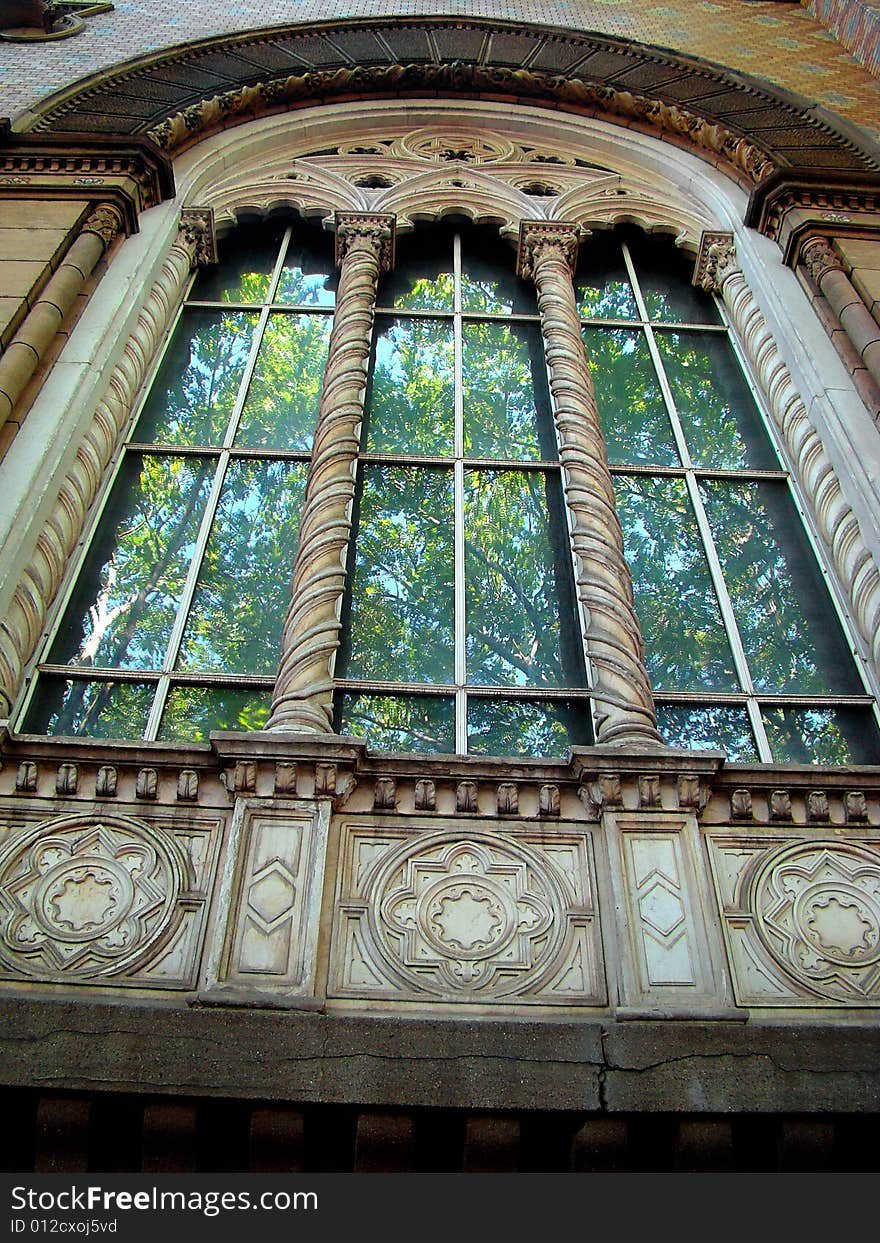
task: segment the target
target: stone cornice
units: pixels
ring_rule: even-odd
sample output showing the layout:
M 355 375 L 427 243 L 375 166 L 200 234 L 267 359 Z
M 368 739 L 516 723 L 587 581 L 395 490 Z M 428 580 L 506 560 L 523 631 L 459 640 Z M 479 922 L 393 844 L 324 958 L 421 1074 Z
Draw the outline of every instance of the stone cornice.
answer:
M 880 236 L 880 176 L 868 173 L 839 176 L 811 169 L 776 170 L 752 191 L 744 222 L 777 242 L 782 250 L 785 263 L 794 267 L 798 261 L 798 253 L 805 234 Z
M 47 135 L 43 134 L 12 135 L 0 138 L 0 197 L 99 199 L 111 202 L 122 212 L 126 233 L 136 232 L 139 213 L 173 196 L 175 191 L 171 160 L 147 136 L 115 137 L 98 137 L 88 134 Z

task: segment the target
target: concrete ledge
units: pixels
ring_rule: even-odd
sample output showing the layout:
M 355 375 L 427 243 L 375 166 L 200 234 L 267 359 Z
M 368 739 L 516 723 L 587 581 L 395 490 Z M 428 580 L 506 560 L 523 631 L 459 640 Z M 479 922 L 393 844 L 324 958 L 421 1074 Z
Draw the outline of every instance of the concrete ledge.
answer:
M 458 1020 L 210 1008 L 183 1009 L 148 1005 L 114 1005 L 85 1001 L 6 998 L 0 1001 L 0 1083 L 51 1090 L 67 1089 L 369 1105 L 505 1110 L 575 1110 L 597 1112 L 787 1112 L 880 1113 L 880 1032 L 876 1020 L 847 1015 L 835 1026 L 799 1021 L 793 1026 L 670 1021 L 617 1023 L 603 1016 L 538 1020 Z

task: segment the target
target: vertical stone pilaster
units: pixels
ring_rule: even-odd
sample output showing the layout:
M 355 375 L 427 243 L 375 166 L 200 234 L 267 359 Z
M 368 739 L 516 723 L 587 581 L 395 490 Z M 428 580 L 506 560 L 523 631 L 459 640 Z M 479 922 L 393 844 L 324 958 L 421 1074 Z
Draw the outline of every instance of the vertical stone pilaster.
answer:
M 340 616 L 355 483 L 354 468 L 358 450 L 378 276 L 393 264 L 394 216 L 378 214 L 346 213 L 337 215 L 337 259 L 341 274 L 308 480 L 298 548 L 293 569 L 292 597 L 282 634 L 280 663 L 272 712 L 266 729 L 318 733 L 332 733 L 333 662 L 339 642 Z
M 857 353 L 875 380 L 880 384 L 880 327 L 847 275 L 843 263 L 825 237 L 814 237 L 801 246 L 799 258 L 806 268 L 815 285 L 828 302 Z
M 616 510 L 613 486 L 592 382 L 581 335 L 572 278 L 579 237 L 579 226 L 563 223 L 526 221 L 521 224 L 518 271 L 535 282 L 547 357 L 566 496 L 572 518 L 572 538 L 577 564 L 577 587 L 585 616 L 589 655 L 593 669 L 597 743 L 663 746 L 657 729 L 653 697 L 644 662 L 642 637 L 634 607 L 631 577 L 624 557 L 622 532 Z

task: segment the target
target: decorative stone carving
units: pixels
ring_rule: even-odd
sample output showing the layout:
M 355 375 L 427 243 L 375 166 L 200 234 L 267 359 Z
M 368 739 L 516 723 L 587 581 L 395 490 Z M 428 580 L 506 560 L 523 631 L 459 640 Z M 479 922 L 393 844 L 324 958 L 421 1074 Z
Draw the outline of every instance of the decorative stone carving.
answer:
M 297 788 L 297 764 L 293 762 L 277 762 L 275 768 L 275 774 L 274 787 L 276 794 L 295 795 Z
M 333 797 L 337 792 L 337 783 L 338 769 L 336 763 L 317 763 L 315 767 L 314 786 L 314 797 Z
M 97 798 L 114 798 L 117 790 L 117 771 L 114 766 L 103 765 L 97 769 L 95 784 L 95 792 Z
M 560 813 L 560 794 L 559 787 L 554 785 L 542 785 L 539 791 L 539 816 L 548 818 L 553 817 L 558 817 Z
M 651 689 L 645 668 L 643 642 L 633 602 L 632 582 L 623 551 L 623 540 L 594 390 L 582 339 L 571 274 L 580 232 L 576 225 L 525 221 L 521 224 L 518 272 L 534 280 L 542 324 L 566 496 L 572 518 L 572 538 L 577 564 L 577 586 L 586 623 L 588 653 L 593 669 L 597 742 L 662 748 L 663 744 L 658 731 Z
M 771 821 L 790 821 L 792 817 L 792 807 L 790 795 L 787 790 L 778 789 L 771 792 L 768 802 L 769 817 Z
M 394 810 L 396 807 L 397 795 L 396 782 L 393 778 L 381 777 L 376 780 L 374 788 L 374 794 L 373 805 L 375 810 Z
M 311 995 L 314 991 L 315 966 L 329 811 L 312 805 L 291 803 L 284 807 L 261 807 L 253 803 L 245 804 L 243 829 L 234 866 L 236 895 L 230 910 L 226 949 L 218 945 L 209 973 L 208 988 L 268 989 L 279 995 Z
M 753 816 L 753 805 L 751 792 L 747 789 L 741 788 L 733 791 L 730 797 L 730 809 L 732 818 L 738 820 L 751 820 Z
M 857 1005 L 880 1005 L 880 851 L 856 839 L 819 841 L 809 840 L 750 839 L 745 844 L 732 835 L 719 834 L 710 836 L 710 853 L 739 1004 L 778 1006 Z
M 677 789 L 680 808 L 692 810 L 702 811 L 708 803 L 710 796 L 710 790 L 706 783 L 696 774 L 680 774 L 677 779 Z
M 20 764 L 17 771 L 15 786 L 17 792 L 24 793 L 31 793 L 36 791 L 37 785 L 37 767 L 35 763 L 31 761 L 25 761 Z
M 600 1004 L 604 994 L 595 910 L 592 858 L 587 836 L 558 827 L 551 840 L 528 834 L 521 824 L 503 835 L 484 831 L 480 824 L 463 829 L 450 821 L 431 833 L 389 833 L 352 821 L 342 826 L 342 875 L 331 957 L 331 996 L 429 998 L 466 1002 L 514 1000 L 554 1004 Z
M 0 852 L 0 960 L 7 971 L 36 978 L 68 978 L 89 979 L 130 972 L 143 964 L 171 926 L 179 896 L 187 886 L 185 862 L 171 840 L 138 821 L 112 819 L 93 820 L 76 817 L 54 821 L 13 837 Z
M 180 217 L 180 230 L 184 241 L 191 251 L 191 263 L 194 268 L 216 264 L 218 255 L 213 209 L 206 207 L 190 207 L 182 210 Z
M 135 791 L 137 799 L 148 800 L 152 800 L 156 799 L 158 790 L 158 777 L 157 770 L 153 768 L 143 768 L 137 774 Z
M 231 789 L 236 793 L 249 793 L 256 791 L 257 773 L 257 764 L 253 761 L 237 761 L 232 772 Z
M 830 245 L 826 238 L 818 237 L 809 241 L 801 248 L 800 259 L 809 272 L 810 276 L 817 286 L 821 287 L 823 279 L 830 271 L 845 273 L 843 264 Z
M 496 797 L 496 808 L 499 815 L 517 815 L 519 808 L 519 792 L 515 783 L 502 783 L 497 786 Z
M 693 279 L 694 284 L 700 286 L 708 292 L 719 292 L 726 274 L 736 263 L 736 251 L 733 234 L 729 232 L 718 232 L 706 231 L 702 234 L 701 242 Z
M 196 801 L 198 797 L 199 785 L 199 776 L 197 771 L 193 769 L 182 769 L 178 775 L 177 797 L 179 801 Z
M 56 776 L 56 793 L 60 796 L 67 796 L 76 794 L 78 783 L 78 768 L 76 764 L 70 763 L 64 763 L 59 766 Z
M 853 618 L 869 650 L 875 673 L 880 677 L 880 570 L 862 535 L 858 520 L 844 497 L 833 466 L 749 288 L 735 255 L 731 254 L 718 276 L 720 291 L 732 323 L 752 361 L 772 417 L 783 438 L 798 481 L 811 504 L 822 537 L 853 607 Z
M 436 794 L 435 781 L 428 779 L 420 779 L 415 782 L 414 795 L 414 801 L 415 809 L 421 811 L 434 811 L 436 804 Z
M 620 941 L 619 990 L 623 1004 L 638 1007 L 682 1005 L 692 1008 L 723 1005 L 728 994 L 720 943 L 703 916 L 709 886 L 693 817 L 671 816 L 661 813 L 632 815 L 618 812 L 607 815 L 612 875 L 620 917 L 617 924 Z
M 119 209 L 108 203 L 102 203 L 90 215 L 82 227 L 82 232 L 93 234 L 100 238 L 105 248 L 109 246 L 116 236 L 124 227 L 124 219 Z
M 350 536 L 350 512 L 355 486 L 353 464 L 357 456 L 378 275 L 393 253 L 393 217 L 351 213 L 337 219 L 337 250 L 341 265 L 337 299 L 293 573 L 292 598 L 282 632 L 280 664 L 271 716 L 266 729 L 332 733 L 333 663 L 339 640 L 339 607 L 345 584 L 345 558 Z
M 830 817 L 830 807 L 827 792 L 820 790 L 809 792 L 807 799 L 807 820 L 812 823 L 827 822 Z
M 465 813 L 474 813 L 478 811 L 478 786 L 476 782 L 470 781 L 460 781 L 456 787 L 456 810 Z
M 640 775 L 638 779 L 639 803 L 640 807 L 655 808 L 661 805 L 660 775 Z
M 844 795 L 844 806 L 847 823 L 863 823 L 868 821 L 868 809 L 866 795 L 860 791 L 848 792 Z

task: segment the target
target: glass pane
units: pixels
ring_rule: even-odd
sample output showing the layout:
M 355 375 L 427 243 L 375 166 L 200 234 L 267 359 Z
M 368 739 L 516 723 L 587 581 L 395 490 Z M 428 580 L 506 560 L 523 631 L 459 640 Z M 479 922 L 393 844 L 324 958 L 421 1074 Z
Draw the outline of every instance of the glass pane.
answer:
M 717 706 L 695 707 L 687 705 L 668 705 L 659 704 L 657 708 L 658 729 L 668 746 L 685 749 L 726 751 L 728 761 L 757 762 L 759 758 L 746 708 Z
M 454 667 L 454 630 L 453 471 L 369 465 L 362 472 L 359 521 L 355 528 L 355 566 L 352 578 L 349 647 L 340 652 L 337 676 L 414 682 L 443 683 L 452 680 Z
M 468 749 L 470 753 L 504 756 L 562 757 L 571 745 L 590 745 L 592 741 L 589 701 L 553 701 L 540 703 L 518 700 L 485 699 L 468 697 Z
M 23 731 L 49 735 L 84 736 L 96 738 L 140 739 L 144 733 L 155 690 L 154 684 L 99 682 L 67 680 L 61 677 L 41 675 L 23 727 Z
M 335 303 L 338 275 L 334 265 L 332 252 L 327 235 L 319 235 L 316 230 L 304 233 L 295 226 L 284 260 L 275 299 L 282 303 L 302 305 L 332 307 Z M 310 237 L 309 232 L 318 235 Z
M 873 715 L 869 709 L 856 707 L 774 708 L 762 707 L 762 715 L 774 758 L 778 762 L 825 764 L 880 764 L 880 739 Z
M 750 466 L 761 469 L 779 469 L 779 463 L 774 454 L 753 398 L 726 335 L 698 332 L 660 332 L 656 333 L 656 339 L 693 462 L 697 466 L 732 469 Z
M 455 753 L 455 699 L 436 696 L 388 696 L 355 692 L 341 694 L 337 732 L 348 736 L 366 739 L 371 750 L 428 753 Z
M 465 233 L 462 239 L 461 305 L 464 313 L 537 314 L 538 310 L 534 285 L 516 276 L 514 269 L 514 250 L 500 241 L 497 235 Z
M 692 285 L 693 259 L 676 249 L 670 239 L 633 232 L 626 237 L 650 319 L 677 322 L 715 324 L 720 322 L 720 316 L 712 296 L 700 288 Z
M 645 642 L 647 668 L 654 688 L 670 690 L 739 690 L 733 659 L 687 490 L 682 479 L 616 476 L 614 480 L 618 512 L 623 530 L 625 551 L 632 575 L 636 607 Z
M 333 318 L 325 314 L 298 315 L 274 314 L 269 317 L 235 442 L 238 446 L 310 451 L 317 416 Z
M 490 323 L 465 323 L 463 333 L 464 418 L 465 452 L 467 456 L 531 460 L 558 457 L 552 425 L 546 369 L 540 330 L 537 324 L 518 326 Z
M 862 688 L 814 556 L 785 484 L 768 482 L 706 481 L 700 486 L 755 685 L 760 691 L 806 693 L 862 693 Z
M 453 452 L 454 388 L 454 349 L 452 324 L 445 321 L 431 320 L 392 319 L 378 316 L 373 370 L 365 407 L 366 432 L 365 451 L 450 456 Z
M 571 563 L 567 530 L 562 517 L 559 479 L 557 472 L 467 471 L 465 475 L 466 598 L 468 682 L 474 684 L 560 687 L 583 684 L 581 646 L 576 630 Z
M 171 688 L 158 737 L 162 741 L 206 742 L 211 731 L 244 732 L 258 731 L 264 727 L 270 716 L 272 696 L 269 691 L 228 687 L 201 687 L 180 686 Z
M 452 311 L 454 298 L 453 257 L 452 235 L 443 229 L 426 233 L 421 231 L 399 238 L 394 270 L 381 278 L 377 294 L 377 306 L 404 310 L 439 311 Z
M 583 332 L 610 463 L 615 464 L 678 465 L 680 461 L 660 387 L 643 332 L 639 330 L 585 328 Z
M 230 462 L 203 562 L 178 661 L 180 669 L 272 675 L 277 668 L 280 655 L 280 636 L 290 597 L 290 585 L 308 469 L 306 462 L 235 461 Z
M 286 228 L 282 222 L 265 223 L 255 225 L 239 226 L 227 242 L 220 242 L 220 262 L 215 266 L 200 268 L 190 295 L 195 300 L 254 303 L 264 301 L 269 291 L 271 278 Z
M 194 445 L 217 445 L 222 442 L 239 390 L 257 320 L 257 315 L 233 312 L 198 311 L 184 310 L 136 428 L 133 439 L 147 443 Z
M 638 318 L 637 304 L 626 270 L 621 249 L 617 242 L 602 238 L 581 252 L 581 258 L 575 278 L 575 290 L 579 313 L 584 318 Z
M 49 657 L 51 662 L 122 668 L 161 668 L 189 566 L 194 556 L 197 533 L 214 472 L 215 461 L 190 458 L 131 456 L 117 479 Z

